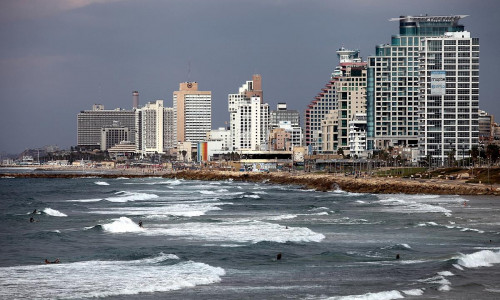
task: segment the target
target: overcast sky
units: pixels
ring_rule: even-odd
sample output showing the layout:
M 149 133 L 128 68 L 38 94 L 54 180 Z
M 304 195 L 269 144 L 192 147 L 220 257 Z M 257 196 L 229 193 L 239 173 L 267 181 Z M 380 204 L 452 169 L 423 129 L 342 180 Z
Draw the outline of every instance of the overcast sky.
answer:
M 377 44 L 389 43 L 391 35 L 398 33 L 398 23 L 387 20 L 402 15 L 470 15 L 461 21 L 474 37 L 480 37 L 480 108 L 500 117 L 500 85 L 496 75 L 500 69 L 500 35 L 497 23 L 500 1 L 496 0 L 409 0 L 350 0 L 346 1 L 292 0 L 6 0 L 0 0 L 0 153 L 18 153 L 25 149 L 53 145 L 67 148 L 77 143 L 77 112 L 91 108 L 94 103 L 101 103 L 108 109 L 121 108 L 132 109 L 132 91 L 139 90 L 141 104 L 162 98 L 167 106 L 172 106 L 172 94 L 183 81 L 198 81 L 200 90 L 212 90 L 213 114 L 213 128 L 221 127 L 230 118 L 227 109 L 227 95 L 238 91 L 239 87 L 255 73 L 262 75 L 265 101 L 275 110 L 277 102 L 286 102 L 289 108 L 300 110 L 302 119 L 304 110 L 328 80 L 331 72 L 338 62 L 335 51 L 342 46 L 352 49 L 360 49 L 363 58 L 373 55 Z

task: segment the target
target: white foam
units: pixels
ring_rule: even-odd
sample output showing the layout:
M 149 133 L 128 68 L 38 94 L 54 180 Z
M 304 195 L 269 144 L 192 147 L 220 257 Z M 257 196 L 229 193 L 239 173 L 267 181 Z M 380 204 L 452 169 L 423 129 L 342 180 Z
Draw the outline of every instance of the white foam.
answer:
M 241 197 L 246 198 L 250 198 L 258 199 L 262 198 L 258 195 L 244 195 Z
M 182 261 L 166 264 L 161 262 L 169 260 L 179 260 L 175 255 L 163 254 L 158 257 L 129 261 L 86 261 L 69 263 L 30 265 L 26 266 L 4 267 L 0 268 L 0 289 L 2 293 L 2 298 L 8 299 L 31 298 L 47 299 L 90 298 L 98 298 L 122 295 L 135 295 L 141 293 L 165 292 L 220 282 L 221 276 L 225 275 L 224 269 L 193 261 Z
M 110 184 L 104 181 L 98 181 L 94 182 L 96 185 L 106 186 L 110 186 L 108 185 Z
M 99 199 L 95 198 L 97 199 L 86 199 L 72 200 L 68 200 L 68 202 L 84 202 L 82 203 L 91 202 L 98 202 L 104 199 Z
M 460 270 L 464 270 L 462 266 L 461 268 L 461 266 L 457 264 L 453 264 L 454 267 Z
M 405 294 L 411 296 L 419 296 L 423 295 L 424 291 L 423 289 L 411 289 L 413 290 L 409 290 L 401 291 Z
M 444 284 L 446 285 L 442 285 L 437 289 L 440 291 L 450 291 L 451 287 L 450 289 L 450 285 Z
M 134 222 L 130 219 L 126 217 L 120 217 L 120 218 L 111 223 L 107 224 L 103 224 L 102 227 L 104 230 L 113 233 L 117 233 L 136 232 L 140 232 L 144 231 L 144 228 L 141 228 L 138 224 Z
M 391 196 L 383 195 L 378 197 L 380 200 L 378 202 L 391 211 L 402 213 L 443 213 L 447 215 L 447 216 L 451 216 L 451 211 L 441 206 L 424 203 L 422 202 L 429 202 L 433 203 L 436 197 L 430 197 L 427 195 L 420 195 L 416 196 L 408 195 L 403 195 Z M 433 201 L 424 201 L 430 199 Z
M 51 216 L 62 217 L 67 217 L 67 215 L 57 210 L 49 208 L 46 208 L 42 211 L 46 214 Z
M 104 199 L 111 202 L 120 202 L 137 201 L 141 201 L 154 199 L 159 197 L 158 195 L 154 194 L 143 193 L 133 192 L 121 191 L 114 194 L 119 195 L 116 197 L 109 197 Z
M 401 299 L 405 297 L 397 290 L 393 290 L 391 291 L 386 291 L 373 293 L 369 293 L 361 295 L 338 296 L 329 298 L 326 299 L 333 300 L 384 300 Z
M 270 220 L 275 220 L 275 221 L 288 219 L 292 219 L 297 217 L 297 215 L 291 214 L 286 214 L 288 215 L 271 216 L 263 218 L 263 219 Z
M 168 226 L 161 228 L 149 228 L 145 234 L 150 235 L 165 235 L 201 239 L 209 241 L 247 243 L 256 243 L 266 241 L 281 243 L 292 242 L 319 242 L 326 237 L 322 234 L 316 233 L 307 228 L 301 227 L 289 227 L 287 230 L 285 226 L 276 224 L 252 220 L 254 221 L 235 221 L 215 223 L 191 223 L 177 224 L 174 226 Z
M 463 254 L 459 257 L 457 263 L 462 266 L 467 268 L 488 267 L 492 266 L 494 264 L 500 263 L 500 251 L 482 250 L 481 251 L 465 255 Z
M 452 276 L 456 275 L 449 271 L 441 271 L 443 272 L 439 272 L 436 274 L 447 277 L 448 276 Z
M 168 204 L 161 206 L 139 207 L 134 207 L 114 208 L 94 210 L 92 213 L 97 214 L 114 214 L 118 213 L 121 215 L 142 215 L 148 218 L 158 218 L 163 219 L 168 216 L 189 217 L 194 217 L 206 214 L 208 211 L 221 210 L 218 206 L 223 205 L 228 205 L 233 203 L 221 202 L 195 202 L 191 203 L 178 203 Z

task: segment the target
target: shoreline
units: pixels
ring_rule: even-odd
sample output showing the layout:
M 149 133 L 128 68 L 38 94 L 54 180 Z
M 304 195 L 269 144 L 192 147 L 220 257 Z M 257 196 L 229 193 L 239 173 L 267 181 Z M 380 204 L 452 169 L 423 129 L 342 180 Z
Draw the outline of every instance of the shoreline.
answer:
M 417 179 L 412 180 L 399 178 L 375 177 L 366 177 L 356 178 L 348 176 L 341 176 L 325 173 L 295 173 L 281 172 L 265 173 L 206 170 L 194 170 L 172 171 L 152 170 L 122 169 L 91 169 L 86 172 L 79 172 L 74 169 L 61 169 L 41 169 L 48 172 L 10 173 L 0 172 L 0 177 L 31 178 L 79 178 L 86 177 L 117 178 L 122 177 L 137 178 L 158 177 L 176 179 L 213 181 L 224 180 L 230 180 L 252 182 L 269 182 L 275 184 L 304 186 L 302 187 L 322 191 L 329 191 L 340 189 L 347 192 L 383 194 L 425 194 L 448 195 L 500 195 L 500 188 L 484 184 L 472 184 L 457 180 L 451 181 L 435 179 L 431 180 Z

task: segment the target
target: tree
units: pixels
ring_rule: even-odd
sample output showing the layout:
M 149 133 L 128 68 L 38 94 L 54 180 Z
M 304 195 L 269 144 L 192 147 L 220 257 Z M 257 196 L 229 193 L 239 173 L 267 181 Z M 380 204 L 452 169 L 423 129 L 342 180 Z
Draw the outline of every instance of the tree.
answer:
M 479 148 L 477 146 L 473 146 L 469 152 L 470 155 L 473 160 L 473 161 L 477 161 L 477 159 L 479 156 Z
M 495 163 L 498 159 L 500 155 L 499 150 L 500 152 L 500 147 L 494 144 L 489 144 L 486 149 L 486 155 L 491 161 L 491 162 Z

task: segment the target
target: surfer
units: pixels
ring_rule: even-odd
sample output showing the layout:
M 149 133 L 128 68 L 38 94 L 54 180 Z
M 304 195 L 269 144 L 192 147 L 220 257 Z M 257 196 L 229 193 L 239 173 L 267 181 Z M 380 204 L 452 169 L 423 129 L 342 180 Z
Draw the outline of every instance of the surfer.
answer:
M 281 260 L 282 254 L 283 253 L 278 253 L 276 258 L 277 260 Z
M 143 226 L 142 221 L 139 221 L 138 223 L 139 227 L 143 228 Z
M 60 263 L 60 261 L 58 258 L 54 261 L 52 261 L 52 262 L 47 259 L 45 259 L 45 263 L 48 264 L 55 264 Z
M 398 260 L 400 259 L 400 255 L 398 253 L 396 256 L 397 261 Z
M 30 217 L 30 223 L 36 222 L 34 221 L 36 220 L 32 217 Z
M 37 214 L 37 209 L 33 209 L 35 210 L 31 213 L 33 214 Z

